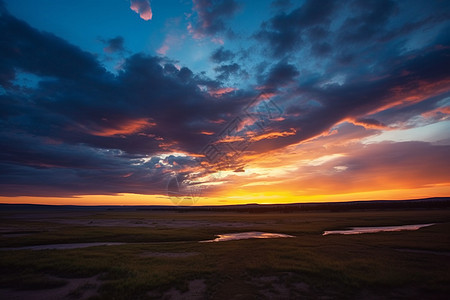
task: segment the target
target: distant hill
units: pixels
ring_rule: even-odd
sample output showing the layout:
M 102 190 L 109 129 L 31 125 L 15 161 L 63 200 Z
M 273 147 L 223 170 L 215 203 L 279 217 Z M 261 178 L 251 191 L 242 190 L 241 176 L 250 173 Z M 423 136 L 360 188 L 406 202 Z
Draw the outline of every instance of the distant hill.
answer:
M 27 210 L 33 211 L 52 210 L 107 210 L 130 211 L 136 210 L 163 211 L 178 211 L 182 212 L 193 211 L 227 211 L 256 213 L 273 212 L 282 212 L 287 213 L 305 211 L 338 211 L 361 210 L 385 210 L 408 209 L 437 209 L 450 208 L 450 197 L 436 197 L 432 198 L 403 200 L 379 200 L 361 201 L 339 202 L 305 203 L 273 204 L 256 204 L 234 205 L 206 206 L 160 206 L 156 205 L 144 206 L 87 206 L 65 205 L 50 205 L 28 204 L 0 204 L 0 211 Z

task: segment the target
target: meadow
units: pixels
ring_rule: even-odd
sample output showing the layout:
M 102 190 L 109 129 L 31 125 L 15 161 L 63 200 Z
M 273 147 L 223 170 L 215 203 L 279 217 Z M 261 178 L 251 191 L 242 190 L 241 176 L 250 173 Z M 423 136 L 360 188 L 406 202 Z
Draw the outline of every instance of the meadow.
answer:
M 319 299 L 447 299 L 450 292 L 450 209 L 428 210 L 369 210 L 338 212 L 314 211 L 289 213 L 201 212 L 154 211 L 93 209 L 87 210 L 69 208 L 58 210 L 9 210 L 0 212 L 0 299 Z M 343 229 L 354 226 L 380 226 L 418 224 L 437 223 L 432 226 L 415 231 L 388 232 L 356 235 L 321 235 L 326 230 Z M 255 239 L 210 243 L 198 242 L 213 239 L 216 234 L 258 231 L 293 235 L 293 238 Z M 120 242 L 125 244 L 61 250 L 30 250 L 10 249 L 24 246 L 91 242 Z

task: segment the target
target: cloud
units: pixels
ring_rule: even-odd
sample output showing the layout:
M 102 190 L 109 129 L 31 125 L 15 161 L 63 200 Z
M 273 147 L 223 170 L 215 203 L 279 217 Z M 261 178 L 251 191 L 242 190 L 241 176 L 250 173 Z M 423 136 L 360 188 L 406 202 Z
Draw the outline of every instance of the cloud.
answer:
M 149 0 L 130 0 L 130 8 L 135 12 L 139 14 L 142 19 L 146 21 L 151 20 L 153 15 Z
M 265 44 L 251 49 L 273 49 L 273 53 L 258 52 L 265 61 L 259 61 L 249 68 L 235 53 L 220 46 L 211 56 L 217 77 L 213 79 L 184 67 L 177 66 L 167 58 L 137 53 L 126 58 L 120 71 L 113 75 L 102 66 L 97 57 L 51 34 L 39 31 L 6 13 L 0 18 L 0 36 L 5 46 L 0 48 L 0 122 L 1 194 L 11 196 L 25 195 L 58 196 L 125 193 L 164 194 L 168 176 L 175 172 L 186 178 L 194 173 L 204 177 L 215 168 L 202 157 L 202 149 L 210 143 L 229 144 L 247 139 L 251 144 L 238 159 L 235 169 L 246 169 L 232 174 L 243 184 L 265 179 L 246 166 L 267 167 L 267 176 L 277 177 L 285 187 L 305 185 L 318 189 L 333 188 L 340 191 L 362 190 L 357 187 L 345 186 L 343 173 L 356 181 L 360 176 L 365 184 L 375 180 L 374 187 L 407 187 L 407 180 L 396 185 L 377 178 L 393 178 L 411 170 L 407 165 L 430 153 L 441 160 L 447 148 L 424 143 L 363 145 L 358 140 L 391 128 L 415 127 L 422 122 L 440 122 L 448 113 L 450 74 L 450 52 L 447 21 L 443 18 L 414 17 L 410 20 L 403 15 L 404 4 L 385 1 L 376 2 L 353 1 L 339 7 L 331 2 L 306 1 L 289 12 L 277 12 L 262 24 L 255 36 Z M 198 34 L 211 37 L 227 31 L 227 20 L 237 12 L 235 1 L 195 1 L 198 21 L 191 28 Z M 416 187 L 448 178 L 432 158 L 425 158 L 409 181 Z M 105 52 L 123 51 L 123 39 L 119 36 L 107 41 Z M 254 70 L 252 81 L 233 86 L 229 80 L 241 76 L 244 70 Z M 267 101 L 273 101 L 282 112 L 273 118 L 265 110 Z M 411 36 L 423 30 L 427 33 L 427 42 L 422 43 Z M 257 114 L 253 120 L 246 112 L 251 102 Z M 34 77 L 35 84 L 26 86 L 21 78 Z M 418 179 L 420 169 L 432 179 Z M 231 124 L 239 117 L 237 135 Z M 395 158 L 395 150 L 406 157 Z M 428 168 L 438 168 L 434 176 Z M 393 166 L 376 166 L 388 162 Z M 256 97 L 266 91 L 266 97 Z M 218 137 L 224 130 L 228 135 Z
M 156 126 L 157 124 L 150 121 L 144 118 L 145 119 L 138 119 L 128 120 L 121 124 L 112 124 L 115 126 L 112 128 L 102 128 L 99 130 L 91 129 L 90 132 L 92 135 L 101 136 L 127 135 L 143 132 L 148 128 Z
M 307 85 L 298 87 L 296 92 L 291 97 L 299 96 L 306 101 L 285 100 L 284 107 L 284 112 L 289 112 L 284 121 L 272 123 L 273 130 L 278 131 L 293 128 L 297 131 L 295 135 L 284 137 L 274 140 L 265 140 L 255 143 L 254 149 L 261 151 L 280 148 L 306 140 L 327 131 L 334 125 L 348 119 L 363 121 L 366 124 L 370 123 L 375 124 L 375 120 L 370 120 L 370 115 L 384 112 L 395 107 L 409 109 L 415 105 L 431 98 L 435 102 L 449 94 L 450 72 L 450 48 L 432 48 L 419 55 L 407 55 L 397 58 L 397 63 L 389 65 L 390 69 L 384 69 L 386 76 L 374 80 L 367 80 L 363 78 L 356 78 L 342 85 Z M 288 80 L 292 76 L 286 76 Z M 296 110 L 300 114 L 294 114 Z
M 96 57 L 50 34 L 40 32 L 9 15 L 3 15 L 0 21 L 1 38 L 8 42 L 0 49 L 1 85 L 5 91 L 0 97 L 1 125 L 2 129 L 0 153 L 2 166 L 1 195 L 45 195 L 112 194 L 122 192 L 153 194 L 163 193 L 166 176 L 176 170 L 183 170 L 200 166 L 199 153 L 211 138 L 201 132 L 218 132 L 223 125 L 214 121 L 227 119 L 238 111 L 252 95 L 243 93 L 228 93 L 233 90 L 218 90 L 221 84 L 200 74 L 195 74 L 185 67 L 178 69 L 161 58 L 138 54 L 132 55 L 126 59 L 122 69 L 115 77 L 102 67 Z M 24 88 L 16 79 L 29 74 L 36 77 L 36 86 Z M 164 156 L 171 153 L 176 157 L 186 157 L 175 165 L 164 162 Z M 216 97 L 200 89 L 200 85 L 219 92 L 222 96 Z
M 211 1 L 207 0 L 193 0 L 194 5 L 193 9 L 196 14 L 196 19 L 194 23 L 190 23 L 188 28 L 195 38 L 201 38 L 207 36 L 214 37 L 216 34 L 227 31 L 226 23 L 228 19 L 232 17 L 239 9 L 238 3 L 234 0 L 215 0 Z
M 8 13 L 6 8 L 5 7 L 4 1 L 2 0 L 0 0 L 0 16 L 4 14 Z
M 217 63 L 221 63 L 232 60 L 235 56 L 235 55 L 232 51 L 224 49 L 224 47 L 221 47 L 217 49 L 212 53 L 211 58 L 212 61 Z
M 124 52 L 125 51 L 124 44 L 124 38 L 120 36 L 117 36 L 117 37 L 105 40 L 102 40 L 102 41 L 105 45 L 104 52 L 111 54 L 112 53 Z
M 295 77 L 299 75 L 299 73 L 295 66 L 281 61 L 272 67 L 269 71 L 264 77 L 263 82 L 264 86 L 268 89 L 274 89 L 294 82 Z
M 355 42 L 363 42 L 371 39 L 375 35 L 382 33 L 385 26 L 390 17 L 397 11 L 397 6 L 395 2 L 390 0 L 370 1 L 360 1 L 354 1 L 350 7 L 354 11 L 356 11 L 355 15 L 347 18 L 340 29 L 340 35 L 338 39 L 342 42 L 352 43 Z
M 233 92 L 237 90 L 236 88 L 228 87 L 224 88 L 221 88 L 214 90 L 209 91 L 209 94 L 215 96 L 221 96 L 225 94 L 227 94 Z
M 450 146 L 441 146 L 420 142 L 403 142 L 401 143 L 379 143 L 364 147 L 356 147 L 347 155 L 330 162 L 321 166 L 322 169 L 331 169 L 332 166 L 346 166 L 345 171 L 339 172 L 340 175 L 331 172 L 324 176 L 321 184 L 323 189 L 335 189 L 341 192 L 351 192 L 367 190 L 367 186 L 373 189 L 393 189 L 422 188 L 437 182 L 446 182 L 450 179 L 447 171 L 450 165 L 445 159 L 446 151 L 450 151 Z M 315 176 L 311 176 L 305 183 L 309 184 L 318 185 L 313 183 Z M 357 183 L 352 186 L 352 182 Z
M 263 23 L 260 30 L 254 36 L 259 40 L 267 42 L 271 47 L 271 54 L 275 57 L 281 57 L 295 50 L 303 40 L 303 35 L 307 29 L 320 29 L 324 31 L 323 27 L 328 27 L 331 21 L 331 17 L 334 11 L 335 1 L 321 1 L 307 0 L 303 5 L 287 14 L 282 12 L 272 18 L 268 21 Z
M 236 74 L 240 71 L 240 66 L 236 63 L 232 63 L 234 64 L 225 65 L 221 65 L 217 67 L 214 68 L 214 71 L 218 73 L 220 74 L 216 77 L 220 80 L 223 81 L 227 80 L 232 76 Z
M 291 128 L 290 131 L 278 132 L 272 132 L 253 137 L 252 136 L 251 141 L 258 141 L 266 139 L 273 139 L 275 138 L 287 136 L 294 135 L 296 131 L 294 128 Z
M 349 121 L 356 125 L 360 125 L 366 128 L 385 129 L 387 129 L 387 126 L 375 119 L 367 118 L 360 118 L 355 120 L 351 120 Z
M 3 14 L 0 26 L 2 33 L 2 39 L 5 43 L 5 47 L 1 47 L 2 61 L 0 68 L 1 75 L 0 84 L 10 85 L 18 70 L 25 70 L 38 76 L 53 76 L 67 80 L 77 80 L 86 79 L 90 76 L 107 76 L 101 66 L 97 63 L 96 59 L 93 55 L 65 42 L 61 39 L 51 34 L 38 32 L 30 27 L 25 23 L 16 19 L 8 14 Z M 69 62 L 76 61 L 76 64 Z M 15 50 L 20 48 L 20 52 Z
M 47 143 L 42 138 L 16 134 L 2 135 L 3 142 L 1 156 L 2 173 L 0 177 L 2 190 L 1 194 L 5 196 L 69 196 L 85 194 L 113 194 L 125 191 L 132 193 L 151 193 L 162 194 L 161 186 L 164 186 L 163 177 L 166 170 L 153 167 L 163 159 L 156 157 L 145 163 L 138 157 L 130 158 L 121 156 L 121 152 L 116 150 L 103 150 L 81 145 Z M 159 180 L 156 176 L 161 176 Z

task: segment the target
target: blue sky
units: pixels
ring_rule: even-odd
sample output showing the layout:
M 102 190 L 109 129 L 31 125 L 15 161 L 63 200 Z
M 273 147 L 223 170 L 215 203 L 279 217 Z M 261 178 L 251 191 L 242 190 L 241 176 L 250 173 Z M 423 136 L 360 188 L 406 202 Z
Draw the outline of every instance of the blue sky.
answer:
M 103 1 L 53 1 L 49 0 L 39 1 L 19 1 L 6 1 L 6 6 L 12 14 L 26 21 L 35 28 L 52 33 L 85 50 L 97 55 L 102 59 L 106 59 L 104 51 L 105 46 L 103 42 L 118 36 L 124 37 L 124 48 L 130 53 L 145 53 L 151 55 L 163 55 L 159 49 L 167 46 L 166 54 L 169 58 L 177 61 L 181 65 L 189 67 L 197 72 L 205 71 L 209 73 L 213 70 L 209 57 L 211 52 L 221 45 L 222 41 L 231 40 L 224 34 L 216 34 L 216 41 L 213 36 L 198 39 L 192 38 L 193 33 L 189 33 L 188 26 L 197 17 L 191 1 L 152 1 L 151 6 L 153 13 L 152 20 L 146 21 L 130 9 L 130 2 L 125 0 Z M 248 37 L 259 27 L 260 21 L 269 16 L 270 1 L 248 1 L 240 2 L 233 19 L 228 22 L 229 27 L 235 31 L 235 36 L 229 46 L 234 51 L 249 47 Z M 114 72 L 114 64 L 104 60 L 104 65 Z
M 110 196 L 128 205 L 130 195 L 138 196 L 149 204 L 170 204 L 167 188 L 176 177 L 184 194 L 201 185 L 203 204 L 261 202 L 284 202 L 371 199 L 398 199 L 448 195 L 450 191 L 450 166 L 447 158 L 450 148 L 450 3 L 446 1 L 405 1 L 383 0 L 313 1 L 163 0 L 57 1 L 0 0 L 0 89 L 2 134 L 0 156 L 2 169 L 0 195 L 4 201 L 41 202 L 44 196 L 70 201 L 71 197 Z

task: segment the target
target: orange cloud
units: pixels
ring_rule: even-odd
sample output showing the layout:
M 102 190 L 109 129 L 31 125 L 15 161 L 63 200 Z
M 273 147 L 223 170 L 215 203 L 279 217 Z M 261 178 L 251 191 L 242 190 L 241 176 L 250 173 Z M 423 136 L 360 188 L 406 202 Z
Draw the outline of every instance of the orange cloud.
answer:
M 161 148 L 165 150 L 171 150 L 171 147 L 177 144 L 178 143 L 174 141 L 172 142 L 162 143 L 158 145 Z
M 450 114 L 450 106 L 446 106 L 444 107 L 440 107 L 431 111 L 423 113 L 422 114 L 423 117 L 428 118 L 439 117 L 441 114 L 441 119 L 447 119 Z
M 420 102 L 424 100 L 443 93 L 448 91 L 448 87 L 450 86 L 450 79 L 446 79 L 439 81 L 435 82 L 421 81 L 413 81 L 406 85 L 396 86 L 390 90 L 391 96 L 386 99 L 385 104 L 370 112 L 370 114 L 376 113 L 393 107 L 402 105 L 406 104 L 408 105 Z
M 219 119 L 217 120 L 211 120 L 208 122 L 215 124 L 222 124 L 226 122 L 224 119 Z
M 206 135 L 213 135 L 214 133 L 215 132 L 206 131 L 202 131 L 199 133 Z
M 375 120 L 367 119 L 361 119 L 348 118 L 343 120 L 343 122 L 346 122 L 351 123 L 358 126 L 362 126 L 367 129 L 382 129 L 384 130 L 389 129 L 387 126 Z
M 147 119 L 143 118 L 143 119 L 130 120 L 116 126 L 112 128 L 106 128 L 98 130 L 93 130 L 89 132 L 92 134 L 98 136 L 111 136 L 123 134 L 123 135 L 137 133 L 145 128 L 152 127 L 157 123 L 151 122 Z
M 208 93 L 212 96 L 221 96 L 223 95 L 234 91 L 238 89 L 237 88 L 227 87 L 225 88 L 221 88 L 216 90 L 208 91 Z
M 288 136 L 295 135 L 296 131 L 294 128 L 290 128 L 290 130 L 289 131 L 279 132 L 272 132 L 264 134 L 257 136 L 251 138 L 251 141 L 258 141 L 266 139 L 272 139 L 280 137 L 284 137 Z
M 227 136 L 223 138 L 214 142 L 214 144 L 225 143 L 230 143 L 234 142 L 243 141 L 244 139 L 243 137 L 237 136 Z

